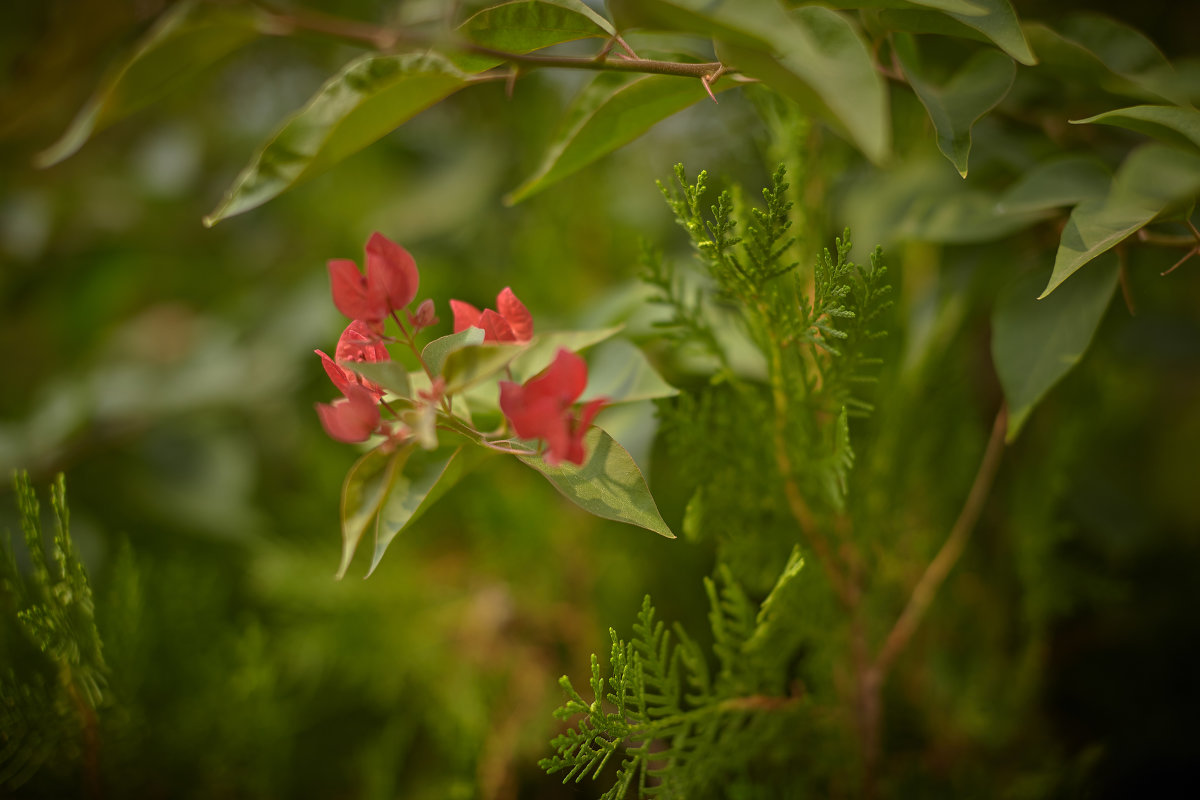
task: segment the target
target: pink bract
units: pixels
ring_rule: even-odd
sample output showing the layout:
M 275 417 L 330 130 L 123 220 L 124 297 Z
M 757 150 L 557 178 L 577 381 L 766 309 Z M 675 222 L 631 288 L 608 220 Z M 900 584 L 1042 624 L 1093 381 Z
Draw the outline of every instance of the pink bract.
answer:
M 334 360 L 320 350 L 313 351 L 321 357 L 323 366 L 334 385 L 344 394 L 347 386 L 354 384 L 360 384 L 366 388 L 377 398 L 383 397 L 384 392 L 382 388 L 340 365 L 349 362 L 373 362 L 390 361 L 390 355 L 384 344 L 376 340 L 367 324 L 356 319 L 342 332 L 336 347 Z
M 520 438 L 545 440 L 547 447 L 546 461 L 553 466 L 565 460 L 580 466 L 587 459 L 582 440 L 594 417 L 605 403 L 605 399 L 596 399 L 586 404 L 577 415 L 572 412 L 572 406 L 584 391 L 587 381 L 587 366 L 581 357 L 560 347 L 553 363 L 544 371 L 522 385 L 506 381 L 500 381 L 500 407 Z
M 509 287 L 505 287 L 497 297 L 497 310 L 486 309 L 482 311 L 470 304 L 459 300 L 449 300 L 454 317 L 454 332 L 458 333 L 470 327 L 479 327 L 485 331 L 485 342 L 508 342 L 523 343 L 529 341 L 533 334 L 533 320 L 529 312 Z
M 419 283 L 419 275 L 413 258 L 404 248 L 378 233 L 373 233 L 366 245 L 366 274 L 361 273 L 354 261 L 346 259 L 334 259 L 328 262 L 333 302 L 346 317 L 365 323 L 377 337 L 382 333 L 384 321 L 389 314 L 410 304 L 416 295 Z
M 315 404 L 321 422 L 327 434 L 335 440 L 347 443 L 365 442 L 380 426 L 381 414 L 376 398 L 369 390 L 356 384 L 351 384 L 345 388 L 345 396 L 328 404 Z

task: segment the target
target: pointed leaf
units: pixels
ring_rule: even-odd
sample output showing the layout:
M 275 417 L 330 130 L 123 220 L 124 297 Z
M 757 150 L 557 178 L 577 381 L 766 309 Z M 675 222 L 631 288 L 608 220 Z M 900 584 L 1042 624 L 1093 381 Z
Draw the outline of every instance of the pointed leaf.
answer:
M 596 516 L 645 528 L 668 538 L 675 538 L 661 516 L 640 470 L 628 452 L 602 429 L 592 426 L 583 440 L 588 459 L 581 467 L 566 462 L 552 467 L 539 456 L 518 456 L 519 460 L 541 473 L 566 497 L 581 508 Z
M 578 331 L 561 331 L 537 336 L 525 352 L 519 355 L 511 364 L 514 380 L 523 382 L 547 367 L 554 359 L 558 349 L 563 348 L 573 352 L 577 352 L 606 340 L 622 330 L 623 326 L 620 325 L 605 329 Z
M 59 140 L 36 157 L 37 167 L 48 167 L 67 158 L 79 150 L 90 137 L 119 120 L 168 95 L 179 85 L 234 51 L 253 41 L 268 30 L 269 18 L 250 4 L 228 5 L 186 0 L 173 6 L 154 25 L 131 54 L 107 73 L 96 90 Z
M 615 35 L 615 30 L 610 23 L 580 0 L 515 0 L 479 11 L 460 25 L 456 32 L 478 45 L 503 52 L 523 54 L 559 43 L 591 37 L 607 37 Z M 479 72 L 501 64 L 502 60 L 487 55 L 471 53 L 453 55 L 454 62 L 464 71 Z
M 1194 198 L 1200 190 L 1200 155 L 1159 144 L 1149 144 L 1133 152 L 1119 168 L 1106 198 L 1083 202 L 1074 208 L 1062 233 L 1051 279 L 1040 297 L 1045 297 L 1084 265 L 1164 213 Z
M 942 86 L 936 85 L 923 74 L 915 40 L 911 35 L 897 34 L 893 40 L 896 54 L 911 86 L 927 110 L 936 130 L 938 148 L 951 162 L 963 177 L 967 176 L 972 126 L 1004 98 L 1011 87 L 1016 74 L 1015 64 L 1009 57 L 990 49 L 977 52 Z
M 673 396 L 679 391 L 667 383 L 650 364 L 640 349 L 624 339 L 616 339 L 600 345 L 590 354 L 587 389 L 578 402 L 584 403 L 595 398 L 607 398 L 609 405 Z
M 993 314 L 992 354 L 1009 409 L 1007 441 L 1013 441 L 1032 410 L 1051 388 L 1081 359 L 1104 315 L 1118 282 L 1118 262 L 1113 254 L 1105 254 L 1095 266 L 1045 300 L 1034 299 L 1045 272 L 1035 272 L 1025 275 L 1004 293 Z
M 263 146 L 233 184 L 218 207 L 203 221 L 207 226 L 260 205 L 373 143 L 424 109 L 467 85 L 470 77 L 441 56 L 431 52 L 396 55 L 367 55 L 354 60 L 332 79 Z
M 422 350 L 422 359 L 434 375 L 440 375 L 447 358 L 454 351 L 470 346 L 483 344 L 485 332 L 480 328 L 470 327 L 460 332 L 441 337 L 428 343 Z
M 375 545 L 367 577 L 373 573 L 394 537 L 424 513 L 465 475 L 493 454 L 492 451 L 453 436 L 454 442 L 431 451 L 415 449 L 390 480 L 387 494 L 379 508 L 376 529 Z
M 1092 158 L 1081 156 L 1063 156 L 1043 162 L 1032 168 L 1002 194 L 996 205 L 997 212 L 1004 214 L 1018 214 L 1043 211 L 1060 207 L 1074 205 L 1086 200 L 1103 198 L 1107 194 L 1111 181 L 1111 175 L 1103 164 Z
M 928 9 L 977 16 L 989 13 L 985 7 L 974 0 L 832 0 L 803 0 L 792 5 L 801 5 L 818 4 L 833 8 L 852 10 L 871 8 L 884 9 Z
M 1107 112 L 1084 119 L 1069 121 L 1073 124 L 1107 124 L 1131 129 L 1154 137 L 1171 144 L 1200 148 L 1200 112 L 1193 108 L 1185 108 L 1177 106 L 1141 105 Z
M 446 394 L 452 394 L 496 375 L 527 349 L 528 344 L 486 343 L 477 345 L 472 345 L 450 352 L 444 362 L 441 372 L 447 383 Z
M 1011 57 L 1026 65 L 1035 65 L 1038 61 L 1027 40 L 1016 14 L 1008 0 L 972 0 L 972 4 L 984 9 L 984 14 L 914 10 L 882 10 L 877 17 L 882 27 L 918 33 L 931 33 L 955 36 L 966 36 L 992 42 Z
M 708 97 L 700 80 L 660 75 L 629 76 L 621 73 L 601 73 L 573 100 L 541 163 L 534 173 L 504 199 L 508 205 L 515 204 L 542 190 L 642 135 L 654 124 Z M 718 93 L 732 87 L 733 82 L 725 80 L 712 85 L 713 92 Z
M 382 448 L 376 448 L 363 455 L 350 469 L 343 484 L 341 507 L 343 541 L 341 561 L 335 577 L 339 580 L 343 578 L 365 531 L 385 500 L 398 467 L 402 465 L 416 445 L 411 445 L 391 453 L 384 453 Z
M 380 362 L 339 362 L 339 365 L 354 372 L 367 380 L 376 384 L 388 392 L 399 397 L 411 398 L 413 394 L 408 371 L 400 362 L 392 361 L 382 361 Z

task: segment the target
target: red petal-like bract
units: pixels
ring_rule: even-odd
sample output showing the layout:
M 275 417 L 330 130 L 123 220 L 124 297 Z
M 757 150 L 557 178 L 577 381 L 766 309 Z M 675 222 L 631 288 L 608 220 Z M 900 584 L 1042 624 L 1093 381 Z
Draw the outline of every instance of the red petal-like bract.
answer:
M 470 327 L 479 327 L 485 331 L 484 342 L 510 342 L 523 343 L 532 339 L 533 321 L 527 309 L 516 297 L 510 288 L 506 287 L 497 297 L 497 310 L 486 309 L 482 312 L 471 304 L 457 300 L 449 300 L 454 316 L 454 332 L 458 333 Z
M 386 312 L 368 289 L 368 280 L 359 270 L 355 262 L 347 259 L 333 259 L 328 262 L 333 301 L 340 312 L 353 320 L 360 320 L 370 323 L 380 323 Z
M 368 291 L 374 301 L 382 306 L 385 314 L 407 307 L 416 296 L 419 284 L 419 274 L 414 260 L 405 248 L 377 232 L 371 235 L 366 246 L 366 264 Z
M 346 387 L 345 396 L 328 404 L 315 404 L 321 422 L 328 435 L 335 440 L 347 443 L 354 443 L 366 441 L 378 429 L 381 419 L 381 414 L 376 399 L 369 390 L 355 383 Z
M 517 338 L 509 324 L 502 315 L 490 309 L 486 309 L 482 313 L 476 325 L 485 331 L 484 342 L 516 342 Z
M 390 360 L 390 355 L 385 345 L 375 339 L 369 326 L 360 320 L 355 320 L 348 325 L 339 338 L 333 359 L 320 350 L 314 351 L 321 357 L 323 366 L 334 385 L 345 394 L 348 385 L 360 384 L 370 391 L 375 398 L 381 398 L 385 392 L 376 384 L 362 378 L 353 371 L 341 365 L 348 362 L 378 362 Z
M 506 321 L 515 335 L 515 341 L 522 343 L 531 340 L 533 333 L 533 319 L 527 309 L 515 295 L 509 287 L 505 287 L 497 297 L 497 309 L 499 313 Z
M 506 381 L 500 382 L 500 407 L 518 436 L 525 439 L 543 439 L 547 445 L 546 462 L 553 465 L 565 460 L 581 466 L 586 458 L 582 442 L 588 426 L 605 401 L 600 398 L 589 402 L 578 417 L 572 414 L 571 407 L 583 392 L 587 382 L 587 365 L 580 356 L 560 347 L 553 362 L 544 372 L 521 385 Z
M 449 300 L 454 320 L 454 332 L 458 333 L 463 331 L 470 327 L 478 327 L 478 323 L 482 312 L 471 304 L 454 299 Z

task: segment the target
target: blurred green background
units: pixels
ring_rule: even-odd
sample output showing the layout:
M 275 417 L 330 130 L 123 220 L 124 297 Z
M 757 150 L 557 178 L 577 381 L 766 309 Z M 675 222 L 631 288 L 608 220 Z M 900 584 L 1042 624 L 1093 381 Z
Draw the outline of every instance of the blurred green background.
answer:
M 325 260 L 355 257 L 375 229 L 409 248 L 448 333 L 450 296 L 484 306 L 510 284 L 545 330 L 626 321 L 642 303 L 636 281 L 638 237 L 687 253 L 653 182 L 679 161 L 754 188 L 768 173 L 765 132 L 737 92 L 673 118 L 633 145 L 514 209 L 500 200 L 534 168 L 577 75 L 537 73 L 522 77 L 510 99 L 501 83 L 458 94 L 330 172 L 256 210 L 207 230 L 200 224 L 258 144 L 357 50 L 315 39 L 261 40 L 173 96 L 103 133 L 63 164 L 38 172 L 29 162 L 62 132 L 109 62 L 127 49 L 166 6 L 159 0 L 18 0 L 0 10 L 0 352 L 5 353 L 0 408 L 0 475 L 27 467 L 40 488 L 65 471 L 75 537 L 94 580 L 116 703 L 100 717 L 114 796 L 433 798 L 591 796 L 591 787 L 563 789 L 535 766 L 553 734 L 558 675 L 585 676 L 590 652 L 606 650 L 609 625 L 625 631 L 647 591 L 663 616 L 702 630 L 711 549 L 596 519 L 570 507 L 534 472 L 499 459 L 463 483 L 393 544 L 372 580 L 332 581 L 340 549 L 337 498 L 355 451 L 324 436 L 312 407 L 334 395 L 312 349 L 331 349 L 344 323 L 329 300 Z M 939 629 L 952 640 L 983 618 L 997 651 L 1036 626 L 1045 670 L 1031 718 L 1069 765 L 1107 756 L 1104 793 L 1184 771 L 1198 748 L 1180 709 L 1200 707 L 1193 665 L 1200 648 L 1198 456 L 1200 449 L 1200 272 L 1191 264 L 1162 282 L 1165 254 L 1152 252 L 1134 274 L 1138 302 L 1155 312 L 1134 319 L 1115 303 L 1090 355 L 1035 418 L 1013 452 L 999 491 L 1016 538 L 980 537 L 948 594 L 967 604 L 966 627 Z M 959 331 L 933 356 L 953 378 L 900 398 L 894 419 L 933 423 L 912 435 L 910 492 L 956 463 L 971 464 L 956 436 L 988 415 L 998 396 L 987 365 L 987 318 L 997 281 L 975 277 L 987 248 L 948 248 L 938 257 L 911 245 L 890 260 L 902 276 L 906 257 L 948 275 L 929 303 L 964 302 Z M 1173 56 L 1189 46 L 1187 4 L 1145 3 L 1108 9 L 1146 31 Z M 18 796 L 76 796 L 80 777 L 69 753 L 56 753 Z M 325 8 L 367 21 L 442 14 L 444 3 L 326 2 Z M 1007 744 L 975 753 L 981 770 L 1026 768 L 1015 731 L 995 734 Z M 974 710 L 976 731 L 1003 727 L 983 700 Z M 10 494 L 0 494 L 0 530 L 18 530 Z M 663 516 L 677 525 L 683 500 L 665 486 Z M 819 209 L 836 231 L 851 214 L 833 202 Z M 921 318 L 915 306 L 898 314 L 902 326 Z M 1029 17 L 1054 4 L 1015 4 Z M 899 359 L 908 329 L 894 337 Z

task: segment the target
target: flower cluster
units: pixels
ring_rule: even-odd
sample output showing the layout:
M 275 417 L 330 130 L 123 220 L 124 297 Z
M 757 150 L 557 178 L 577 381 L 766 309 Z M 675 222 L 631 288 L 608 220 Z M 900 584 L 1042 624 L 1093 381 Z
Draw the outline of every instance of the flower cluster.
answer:
M 444 377 L 433 373 L 415 344 L 415 333 L 438 322 L 432 299 L 425 299 L 414 311 L 407 308 L 416 298 L 420 277 L 413 257 L 402 247 L 376 232 L 366 243 L 365 275 L 351 259 L 334 259 L 328 263 L 333 302 L 340 311 L 353 320 L 339 338 L 333 358 L 317 349 L 326 373 L 343 396 L 329 404 L 317 404 L 316 409 L 326 433 L 340 442 L 357 443 L 381 434 L 393 445 L 415 440 L 426 448 L 437 447 L 436 427 L 442 421 L 462 433 L 468 433 L 482 446 L 505 450 L 504 445 L 473 429 L 465 420 L 452 416 Z M 592 400 L 576 412 L 575 407 L 587 384 L 587 366 L 581 357 L 561 347 L 549 367 L 523 384 L 499 381 L 499 406 L 509 425 L 520 439 L 544 441 L 546 462 L 552 465 L 565 461 L 580 465 L 586 460 L 582 439 L 605 400 Z M 450 299 L 455 334 L 475 326 L 484 332 L 484 342 L 524 344 L 533 339 L 533 317 L 508 286 L 496 297 L 496 309 L 480 310 L 466 302 Z M 413 397 L 393 398 L 410 406 L 397 413 L 385 398 L 385 388 L 362 377 L 352 365 L 391 361 L 387 343 L 401 341 L 410 347 L 430 380 L 430 390 L 418 390 Z M 389 317 L 398 326 L 400 339 L 385 336 L 385 326 Z M 397 313 L 404 309 L 407 325 Z M 384 408 L 394 420 L 384 419 Z

